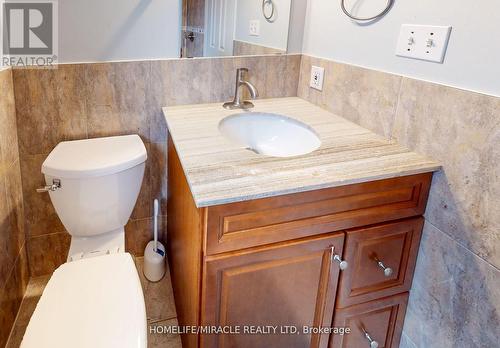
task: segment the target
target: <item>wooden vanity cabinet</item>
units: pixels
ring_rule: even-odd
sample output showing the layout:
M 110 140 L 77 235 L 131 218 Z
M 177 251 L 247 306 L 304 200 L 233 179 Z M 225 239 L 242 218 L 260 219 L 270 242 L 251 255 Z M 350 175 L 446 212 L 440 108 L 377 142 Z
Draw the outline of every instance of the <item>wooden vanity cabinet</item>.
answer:
M 281 326 L 286 325 L 323 327 L 353 325 L 351 335 L 270 335 L 233 335 L 183 334 L 183 347 L 370 347 L 367 338 L 359 335 L 359 322 L 366 326 L 366 330 L 376 338 L 380 348 L 398 346 L 422 228 L 422 216 L 426 204 L 432 173 L 421 174 L 320 190 L 201 208 L 196 207 L 172 141 L 169 137 L 168 158 L 168 214 L 167 249 L 179 325 L 184 326 L 234 326 L 244 325 Z M 392 269 L 391 274 L 387 275 L 376 259 Z M 345 261 L 350 265 L 344 271 L 340 271 L 340 261 Z

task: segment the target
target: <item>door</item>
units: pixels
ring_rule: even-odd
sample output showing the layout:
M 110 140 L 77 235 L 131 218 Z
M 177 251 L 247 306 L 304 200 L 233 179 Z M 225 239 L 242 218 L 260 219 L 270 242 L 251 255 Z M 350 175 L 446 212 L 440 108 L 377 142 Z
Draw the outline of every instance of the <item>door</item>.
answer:
M 233 56 L 233 42 L 235 26 L 236 1 L 232 0 L 206 0 L 205 17 L 205 45 L 204 56 L 208 57 L 225 56 Z
M 328 343 L 329 333 L 321 334 L 304 331 L 302 327 L 330 328 L 332 319 L 339 271 L 339 265 L 332 259 L 335 254 L 341 255 L 344 238 L 343 232 L 316 238 L 272 245 L 255 250 L 237 252 L 227 256 L 206 257 L 204 277 L 202 313 L 202 326 L 209 326 L 240 328 L 240 334 L 201 335 L 201 347 L 326 347 Z M 262 330 L 253 333 L 248 330 Z

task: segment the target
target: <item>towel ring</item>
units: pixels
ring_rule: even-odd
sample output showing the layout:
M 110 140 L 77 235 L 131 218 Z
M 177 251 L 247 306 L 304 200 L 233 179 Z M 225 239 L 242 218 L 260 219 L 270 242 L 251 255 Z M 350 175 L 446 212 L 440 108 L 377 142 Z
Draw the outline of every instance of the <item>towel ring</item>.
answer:
M 262 12 L 264 17 L 267 21 L 271 23 L 275 21 L 273 19 L 275 12 L 275 6 L 273 0 L 263 0 L 262 3 Z M 266 5 L 270 5 L 271 9 L 271 13 L 268 17 L 268 15 L 266 15 Z
M 345 0 L 340 0 L 341 8 L 344 13 L 350 18 L 357 21 L 368 21 L 383 17 L 384 16 L 389 12 L 394 2 L 394 0 L 388 0 L 385 8 L 383 11 L 376 15 L 371 17 L 358 17 L 353 15 L 346 9 L 345 4 Z

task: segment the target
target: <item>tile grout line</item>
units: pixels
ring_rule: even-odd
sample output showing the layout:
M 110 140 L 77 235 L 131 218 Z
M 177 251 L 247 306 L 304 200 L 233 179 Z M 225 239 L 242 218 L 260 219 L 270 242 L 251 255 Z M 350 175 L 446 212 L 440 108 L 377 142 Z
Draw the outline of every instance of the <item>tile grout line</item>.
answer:
M 165 321 L 176 319 L 178 318 L 177 314 L 176 316 L 165 318 L 152 319 L 150 322 L 148 319 L 148 325 L 150 325 L 155 324 L 160 322 Z
M 406 338 L 413 346 L 414 347 L 418 347 L 415 343 L 405 331 L 402 331 L 402 335 L 406 337 Z
M 497 271 L 500 272 L 500 268 L 490 262 L 479 255 L 474 251 L 465 246 L 462 242 L 458 241 L 450 235 L 444 231 L 439 228 L 433 223 L 426 218 L 425 217 L 425 221 L 431 225 L 436 229 L 442 233 L 449 239 L 457 244 L 482 261 L 493 268 Z
M 398 90 L 397 99 L 392 119 L 391 126 L 389 130 L 389 140 L 392 141 L 394 140 L 394 131 L 396 120 L 400 105 L 401 95 L 403 87 L 403 78 L 401 75 L 399 78 L 399 86 Z

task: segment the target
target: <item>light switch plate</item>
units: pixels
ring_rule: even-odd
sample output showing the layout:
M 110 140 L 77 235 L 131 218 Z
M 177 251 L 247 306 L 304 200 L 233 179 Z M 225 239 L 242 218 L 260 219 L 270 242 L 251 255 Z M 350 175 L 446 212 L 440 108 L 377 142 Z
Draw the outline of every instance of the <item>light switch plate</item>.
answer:
M 451 26 L 439 26 L 417 25 L 403 24 L 400 33 L 397 45 L 396 55 L 399 56 L 441 63 L 443 62 L 451 31 Z
M 260 21 L 258 20 L 250 20 L 249 23 L 249 35 L 254 36 L 259 36 L 260 34 Z
M 310 87 L 318 90 L 322 91 L 323 87 L 324 75 L 324 67 L 312 66 L 311 71 L 310 83 Z

